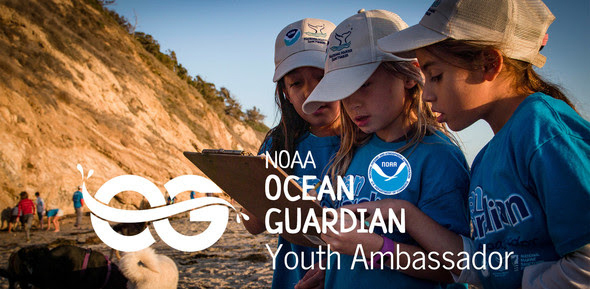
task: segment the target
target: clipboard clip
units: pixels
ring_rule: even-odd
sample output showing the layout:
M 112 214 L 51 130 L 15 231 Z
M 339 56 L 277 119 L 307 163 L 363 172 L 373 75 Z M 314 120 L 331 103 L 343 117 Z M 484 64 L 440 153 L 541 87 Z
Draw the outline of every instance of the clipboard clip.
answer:
M 235 155 L 247 155 L 249 154 L 242 150 L 234 150 L 214 149 L 204 149 L 200 152 L 203 154 L 216 154 Z

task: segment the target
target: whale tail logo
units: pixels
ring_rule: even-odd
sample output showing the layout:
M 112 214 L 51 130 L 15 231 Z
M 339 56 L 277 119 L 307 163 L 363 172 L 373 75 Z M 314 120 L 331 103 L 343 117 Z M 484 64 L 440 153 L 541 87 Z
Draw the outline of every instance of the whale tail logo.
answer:
M 348 41 L 349 36 L 352 34 L 352 31 L 347 31 L 347 32 L 340 34 L 339 34 L 335 32 L 334 31 L 335 39 L 339 41 L 339 45 L 335 45 L 331 47 L 330 46 L 330 50 L 334 51 L 339 51 L 350 47 L 351 43 L 351 42 Z
M 313 25 L 310 23 L 308 23 L 308 27 L 314 30 L 314 33 L 318 33 L 319 30 L 319 33 L 323 33 L 323 29 L 325 28 L 325 24 L 317 25 Z
M 349 31 L 341 34 L 335 33 L 335 39 L 339 41 L 339 45 L 342 45 L 348 43 L 348 38 L 351 34 L 351 31 Z
M 325 24 L 317 25 L 313 25 L 310 23 L 308 23 L 308 27 L 315 31 L 313 32 L 305 32 L 305 34 L 309 36 L 316 37 L 326 38 L 328 35 L 322 31 L 325 29 Z

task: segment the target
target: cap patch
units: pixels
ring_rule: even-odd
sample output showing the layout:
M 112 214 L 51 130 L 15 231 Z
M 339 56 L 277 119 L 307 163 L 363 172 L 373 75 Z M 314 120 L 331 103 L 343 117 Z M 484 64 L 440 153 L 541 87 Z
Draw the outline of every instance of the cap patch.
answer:
M 335 51 L 340 51 L 343 49 L 349 48 L 351 44 L 352 43 L 348 41 L 349 36 L 352 34 L 352 28 L 351 30 L 341 34 L 334 32 L 335 34 L 335 39 L 339 41 L 339 44 L 334 46 L 330 47 L 330 50 Z
M 285 41 L 286 46 L 290 46 L 297 42 L 299 39 L 301 35 L 301 31 L 299 29 L 295 28 L 287 32 L 284 38 L 284 43 Z
M 325 29 L 325 24 L 317 25 L 313 25 L 309 23 L 308 22 L 308 27 L 315 31 L 313 32 L 305 32 L 306 35 L 314 37 L 319 37 L 326 38 L 327 36 L 327 34 L 322 31 Z

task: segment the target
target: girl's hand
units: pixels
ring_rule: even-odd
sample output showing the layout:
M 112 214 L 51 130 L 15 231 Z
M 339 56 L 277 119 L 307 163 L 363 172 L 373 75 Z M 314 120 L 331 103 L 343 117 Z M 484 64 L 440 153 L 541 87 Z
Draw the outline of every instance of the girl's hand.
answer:
M 376 234 L 368 233 L 359 233 L 357 232 L 360 227 L 360 221 L 356 219 L 356 227 L 349 232 L 340 232 L 336 233 L 329 230 L 320 236 L 326 243 L 330 245 L 330 249 L 337 252 L 349 255 L 355 255 L 358 246 L 361 245 L 366 257 L 370 257 L 372 252 L 378 251 L 382 248 L 383 242 L 382 237 Z M 333 227 L 337 230 L 341 229 L 341 224 L 344 223 L 344 228 L 349 228 L 354 222 L 350 216 L 346 214 L 338 214 L 345 218 L 338 220 Z M 364 229 L 369 229 L 366 225 Z
M 322 260 L 315 264 L 314 265 L 313 269 L 309 270 L 301 280 L 295 285 L 295 289 L 324 289 L 325 271 L 323 268 L 326 268 L 326 259 L 322 259 Z M 320 267 L 321 263 L 321 269 Z
M 316 189 L 310 189 L 312 190 L 308 190 L 307 194 L 312 197 L 314 198 L 314 202 L 319 205 L 321 206 L 321 201 L 319 200 L 317 200 L 317 193 Z

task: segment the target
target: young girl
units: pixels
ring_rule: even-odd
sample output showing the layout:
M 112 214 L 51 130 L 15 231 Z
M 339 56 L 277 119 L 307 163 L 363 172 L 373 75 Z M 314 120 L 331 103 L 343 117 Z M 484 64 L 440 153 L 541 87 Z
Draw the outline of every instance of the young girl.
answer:
M 507 0 L 480 1 L 474 0 L 448 0 L 435 2 L 418 25 L 387 37 L 379 42 L 380 48 L 393 53 L 412 51 L 417 57 L 425 77 L 424 100 L 431 102 L 433 111 L 438 111 L 438 122 L 445 122 L 452 130 L 460 130 L 483 118 L 496 134 L 479 153 L 472 165 L 469 204 L 473 229 L 472 239 L 462 238 L 442 228 L 410 204 L 399 201 L 390 201 L 371 204 L 372 208 L 378 207 L 405 208 L 408 232 L 425 248 L 432 251 L 457 253 L 464 249 L 471 257 L 476 252 L 481 255 L 485 250 L 499 252 L 502 258 L 487 258 L 483 264 L 480 259 L 476 268 L 461 270 L 455 267 L 453 272 L 460 275 L 459 279 L 488 288 L 588 288 L 590 281 L 590 154 L 590 124 L 579 115 L 565 95 L 555 86 L 541 79 L 531 66 L 542 67 L 546 59 L 539 52 L 546 37 L 546 30 L 555 17 L 541 1 Z
M 26 237 L 26 241 L 30 243 L 30 231 L 32 224 L 34 214 L 35 210 L 35 205 L 32 200 L 28 199 L 28 194 L 25 190 L 19 194 L 21 199 L 19 202 L 18 207 L 19 215 L 21 219 L 21 223 L 25 229 Z
M 38 192 L 35 193 L 36 199 L 36 209 L 37 215 L 39 219 L 39 226 L 40 230 L 43 230 L 43 217 L 46 211 L 45 204 L 44 200 L 40 197 L 40 193 Z
M 60 230 L 59 217 L 63 216 L 63 211 L 60 209 L 53 209 L 47 211 L 47 229 L 45 230 L 49 231 L 51 227 L 51 223 L 53 223 L 55 228 L 54 232 L 59 232 Z
M 275 73 L 273 79 L 277 84 L 276 91 L 276 102 L 281 112 L 281 123 L 269 131 L 261 148 L 259 154 L 279 152 L 285 149 L 292 158 L 297 151 L 303 160 L 311 152 L 315 165 L 308 164 L 304 167 L 296 166 L 292 170 L 288 169 L 286 173 L 301 177 L 305 175 L 317 176 L 317 183 L 324 176 L 328 164 L 338 149 L 340 142 L 339 136 L 340 128 L 339 107 L 337 102 L 327 102 L 323 103 L 309 115 L 302 113 L 302 105 L 324 74 L 323 70 L 327 40 L 335 25 L 329 21 L 307 18 L 291 24 L 284 28 L 276 38 L 275 51 Z M 280 249 L 276 258 L 272 286 L 274 288 L 292 288 L 306 273 L 302 266 L 310 267 L 311 256 L 315 249 L 292 244 L 279 236 L 278 245 Z M 253 234 L 258 234 L 266 229 L 263 221 L 246 212 L 251 220 L 243 221 L 248 231 Z M 294 252 L 300 258 L 297 269 L 288 269 L 286 265 L 294 266 L 296 259 L 290 258 L 285 261 L 285 255 L 289 252 Z
M 341 100 L 343 124 L 342 142 L 331 170 L 332 176 L 353 176 L 354 198 L 335 201 L 335 207 L 392 198 L 405 200 L 417 206 L 442 225 L 454 232 L 465 234 L 469 232 L 466 205 L 468 182 L 468 169 L 462 152 L 449 138 L 442 126 L 436 123 L 433 114 L 427 105 L 421 101 L 421 76 L 415 60 L 396 57 L 379 51 L 376 44 L 378 38 L 400 30 L 408 26 L 395 14 L 382 10 L 360 11 L 338 25 L 330 38 L 326 66 L 326 74 L 304 105 L 304 112 L 314 111 L 321 101 Z M 337 234 L 329 231 L 321 237 L 330 245 L 330 249 L 342 253 L 340 259 L 332 258 L 325 274 L 325 288 L 332 288 L 440 288 L 440 282 L 452 282 L 451 275 L 443 270 L 415 270 L 412 266 L 403 272 L 378 265 L 373 269 L 366 269 L 364 265 L 354 261 L 359 243 L 366 258 L 370 259 L 373 252 L 388 251 L 392 244 L 399 245 L 399 250 L 412 254 L 422 250 L 408 235 L 397 232 L 384 234 L 380 230 L 370 234 L 353 232 Z

